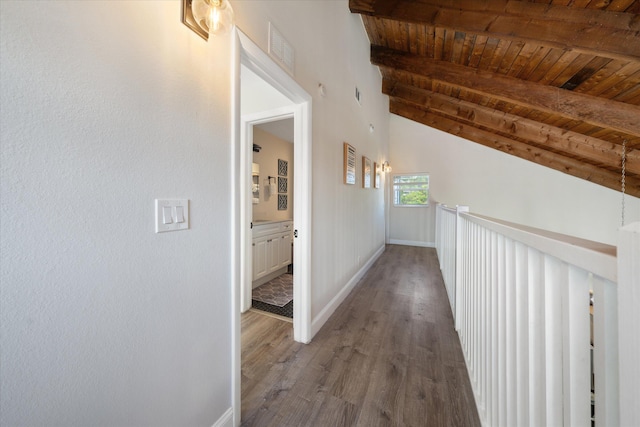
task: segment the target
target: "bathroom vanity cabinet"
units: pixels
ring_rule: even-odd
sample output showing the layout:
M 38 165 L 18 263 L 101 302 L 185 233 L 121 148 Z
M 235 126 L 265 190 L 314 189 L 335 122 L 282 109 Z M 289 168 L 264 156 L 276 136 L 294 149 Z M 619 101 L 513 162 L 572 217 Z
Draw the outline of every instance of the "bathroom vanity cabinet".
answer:
M 252 233 L 252 243 L 253 271 L 252 280 L 254 281 L 253 288 L 287 271 L 287 267 L 292 263 L 292 220 L 285 221 L 266 221 L 254 222 Z

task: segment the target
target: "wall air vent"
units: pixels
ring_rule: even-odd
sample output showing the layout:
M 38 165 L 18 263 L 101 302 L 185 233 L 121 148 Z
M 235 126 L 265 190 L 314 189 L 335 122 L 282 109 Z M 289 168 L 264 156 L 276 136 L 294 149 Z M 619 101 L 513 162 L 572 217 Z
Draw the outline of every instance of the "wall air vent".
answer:
M 269 26 L 269 44 L 268 48 L 270 56 L 276 60 L 289 74 L 293 76 L 295 54 L 292 46 L 273 25 L 270 21 Z

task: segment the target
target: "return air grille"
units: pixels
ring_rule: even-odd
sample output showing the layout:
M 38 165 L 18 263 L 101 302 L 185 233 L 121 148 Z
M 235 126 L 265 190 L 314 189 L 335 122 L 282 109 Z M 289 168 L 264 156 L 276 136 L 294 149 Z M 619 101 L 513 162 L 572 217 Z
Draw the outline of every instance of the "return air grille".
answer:
M 273 25 L 270 21 L 269 26 L 269 53 L 289 74 L 293 75 L 294 65 L 294 58 L 295 56 L 294 51 L 291 45 Z

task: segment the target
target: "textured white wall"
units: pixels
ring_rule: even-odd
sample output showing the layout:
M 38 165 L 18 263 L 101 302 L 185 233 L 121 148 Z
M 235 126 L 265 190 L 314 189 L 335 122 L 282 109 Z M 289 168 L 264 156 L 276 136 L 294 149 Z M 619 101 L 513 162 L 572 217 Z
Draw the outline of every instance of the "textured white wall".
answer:
M 233 2 L 238 25 L 263 51 L 268 52 L 268 24 L 270 20 L 292 45 L 295 51 L 295 79 L 313 98 L 312 110 L 313 154 L 312 259 L 311 283 L 312 319 L 316 317 L 345 286 L 361 267 L 384 243 L 385 226 L 384 213 L 384 190 L 362 189 L 360 178 L 354 187 L 342 184 L 343 153 L 342 149 L 344 140 L 356 147 L 358 160 L 358 177 L 361 172 L 360 156 L 365 155 L 375 162 L 386 157 L 388 144 L 388 98 L 381 94 L 381 78 L 378 69 L 370 64 L 369 43 L 360 17 L 349 12 L 348 1 L 245 1 Z M 354 97 L 356 84 L 362 93 L 362 105 L 358 105 Z M 321 97 L 317 91 L 319 82 L 326 86 L 326 97 Z M 376 127 L 374 133 L 369 133 L 370 122 Z
M 615 245 L 621 220 L 621 193 L 603 187 L 480 145 L 397 116 L 392 115 L 390 120 L 391 146 L 391 163 L 395 172 L 430 172 L 431 199 L 451 206 L 468 204 L 472 212 L 514 222 Z M 435 203 L 428 209 L 414 209 L 390 208 L 390 230 L 392 239 L 434 242 Z M 640 199 L 626 196 L 626 223 L 640 220 Z
M 1 167 L 1 266 L 0 425 L 64 425 L 211 426 L 231 405 L 230 250 L 230 41 L 217 39 L 206 43 L 180 23 L 180 1 L 1 1 Z M 191 230 L 154 234 L 154 198 L 190 198 Z

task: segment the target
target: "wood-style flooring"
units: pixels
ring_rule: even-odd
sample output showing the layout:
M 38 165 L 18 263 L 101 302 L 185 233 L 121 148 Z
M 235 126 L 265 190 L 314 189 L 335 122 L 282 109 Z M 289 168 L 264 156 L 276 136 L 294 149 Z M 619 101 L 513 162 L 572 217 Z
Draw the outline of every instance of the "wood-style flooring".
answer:
M 253 312 L 242 314 L 242 426 L 275 426 L 280 427 L 323 426 L 480 426 L 479 420 L 464 361 L 434 249 L 393 245 L 387 245 L 386 250 L 309 344 L 305 345 L 292 340 L 292 324 Z

